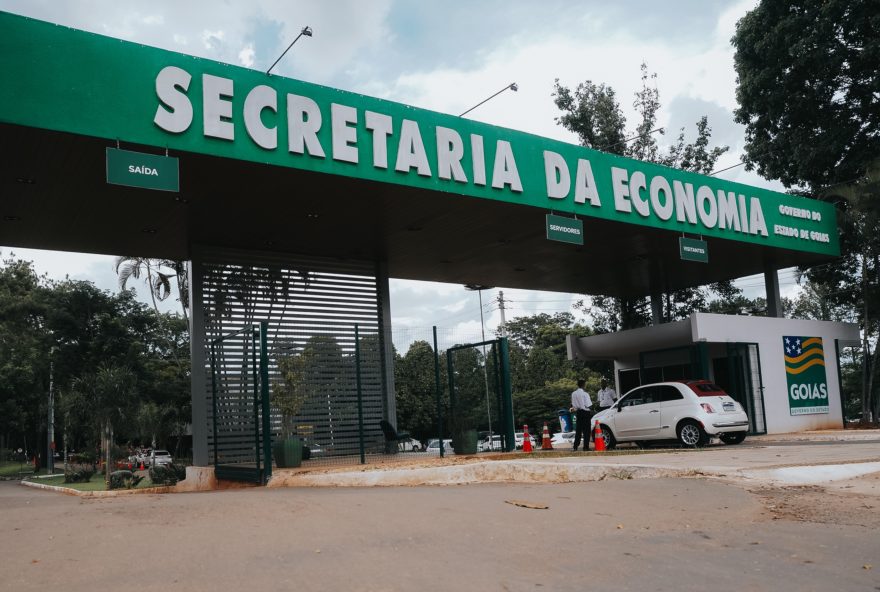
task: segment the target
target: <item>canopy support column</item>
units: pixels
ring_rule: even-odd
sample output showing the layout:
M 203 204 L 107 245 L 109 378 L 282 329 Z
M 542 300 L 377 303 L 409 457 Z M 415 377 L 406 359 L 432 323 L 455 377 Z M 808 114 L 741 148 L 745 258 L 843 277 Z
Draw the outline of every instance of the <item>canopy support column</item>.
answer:
M 650 296 L 650 300 L 652 320 L 652 325 L 658 325 L 662 323 L 662 312 L 663 310 L 662 295 L 653 293 Z
M 765 267 L 764 275 L 767 307 L 766 316 L 771 317 L 784 317 L 782 305 L 777 270 L 768 266 L 769 267 Z

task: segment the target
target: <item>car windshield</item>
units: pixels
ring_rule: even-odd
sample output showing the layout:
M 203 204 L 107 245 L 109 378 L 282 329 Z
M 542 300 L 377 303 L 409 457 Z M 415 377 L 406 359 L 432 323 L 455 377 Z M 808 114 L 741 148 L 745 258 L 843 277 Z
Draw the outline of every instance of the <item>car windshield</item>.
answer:
M 155 456 L 170 456 L 170 453 L 167 451 L 162 450 L 158 450 L 154 452 Z

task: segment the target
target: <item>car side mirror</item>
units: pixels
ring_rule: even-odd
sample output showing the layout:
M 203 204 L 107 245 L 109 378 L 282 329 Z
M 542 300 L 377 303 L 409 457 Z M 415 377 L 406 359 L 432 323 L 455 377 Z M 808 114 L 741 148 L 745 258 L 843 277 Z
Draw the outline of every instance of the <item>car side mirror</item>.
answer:
M 616 405 L 616 408 L 617 412 L 622 412 L 623 407 L 620 403 Z

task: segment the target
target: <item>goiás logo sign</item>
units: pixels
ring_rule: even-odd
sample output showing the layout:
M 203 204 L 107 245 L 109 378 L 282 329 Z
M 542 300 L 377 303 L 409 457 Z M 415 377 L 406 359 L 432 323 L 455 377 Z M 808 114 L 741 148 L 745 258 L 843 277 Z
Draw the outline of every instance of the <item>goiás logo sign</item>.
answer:
M 828 391 L 823 342 L 822 337 L 783 336 L 785 370 L 787 379 L 789 407 L 791 415 L 820 414 L 829 413 Z

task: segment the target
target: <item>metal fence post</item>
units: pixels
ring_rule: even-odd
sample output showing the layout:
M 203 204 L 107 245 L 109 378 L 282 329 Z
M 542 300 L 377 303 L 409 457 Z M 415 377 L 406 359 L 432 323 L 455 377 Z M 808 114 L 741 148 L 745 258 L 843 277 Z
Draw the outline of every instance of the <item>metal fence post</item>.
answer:
M 437 421 L 439 445 L 441 459 L 444 455 L 443 440 L 443 431 L 442 427 L 443 423 L 441 393 L 440 371 L 439 354 L 437 332 L 437 327 L 433 326 L 434 361 L 435 369 L 435 388 L 437 411 Z
M 499 339 L 499 348 L 501 367 L 500 379 L 502 392 L 502 399 L 504 403 L 504 422 L 507 444 L 507 452 L 515 450 L 514 432 L 515 432 L 511 385 L 510 381 L 509 348 L 508 340 L 505 336 Z
M 270 414 L 269 376 L 268 367 L 268 321 L 261 321 L 260 326 L 260 378 L 261 386 L 262 410 L 263 445 L 264 465 L 264 482 L 268 482 L 272 474 L 272 444 Z
M 365 464 L 365 454 L 364 435 L 363 414 L 362 395 L 361 372 L 360 348 L 359 337 L 359 325 L 355 323 L 355 351 L 356 373 L 356 386 L 357 392 L 358 414 L 359 443 L 360 457 L 361 464 Z

